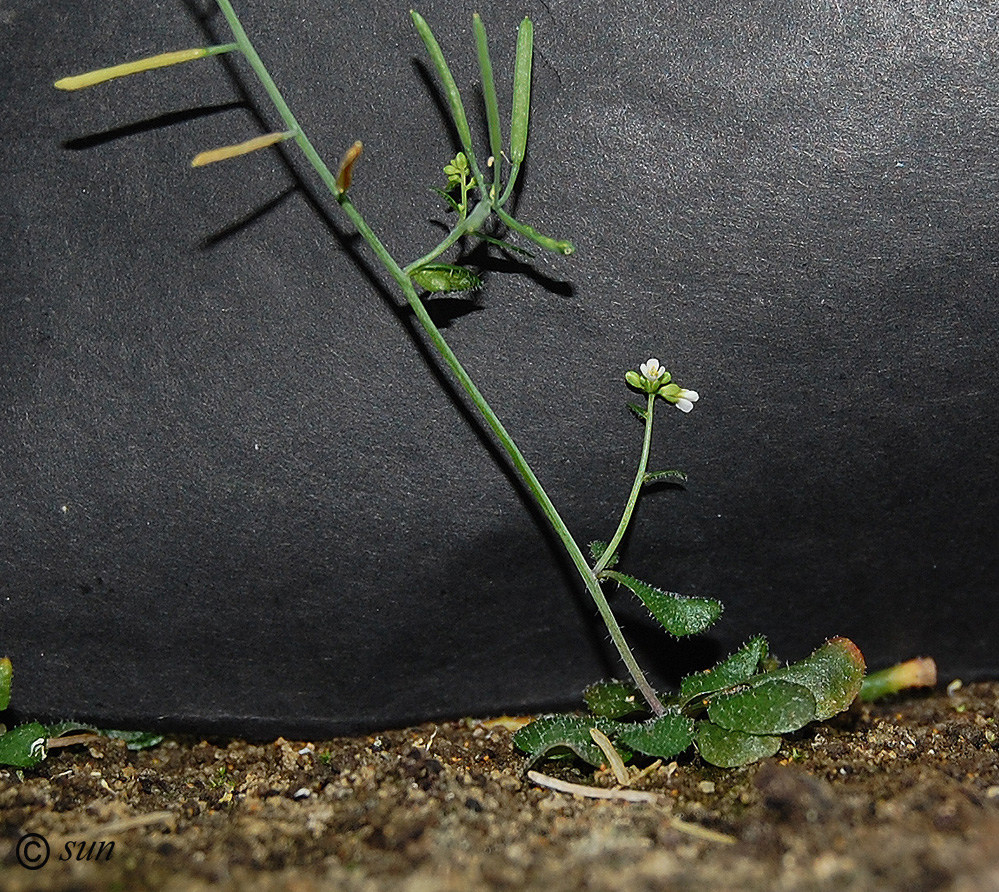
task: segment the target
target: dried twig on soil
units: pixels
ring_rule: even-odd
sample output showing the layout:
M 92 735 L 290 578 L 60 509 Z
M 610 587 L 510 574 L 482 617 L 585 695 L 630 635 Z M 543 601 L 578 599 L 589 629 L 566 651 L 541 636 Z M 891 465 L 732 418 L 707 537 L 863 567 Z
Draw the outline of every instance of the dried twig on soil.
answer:
M 527 774 L 528 778 L 539 785 L 556 791 L 589 798 L 612 799 L 661 805 L 664 799 L 656 793 L 623 789 L 612 789 L 576 784 L 548 776 L 531 769 Z M 708 841 L 729 844 L 737 842 L 734 837 L 670 816 L 669 825 L 677 831 Z
M 601 788 L 572 783 L 548 776 L 531 769 L 527 774 L 528 778 L 538 785 L 560 792 L 591 798 L 616 799 L 634 802 L 658 803 L 662 798 L 658 795 L 650 792 L 630 790 Z

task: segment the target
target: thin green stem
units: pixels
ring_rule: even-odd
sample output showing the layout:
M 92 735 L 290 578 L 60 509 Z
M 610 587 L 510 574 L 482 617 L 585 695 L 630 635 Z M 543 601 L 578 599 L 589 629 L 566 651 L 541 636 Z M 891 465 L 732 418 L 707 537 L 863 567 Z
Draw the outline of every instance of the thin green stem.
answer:
M 512 163 L 508 181 L 502 195 L 496 203 L 499 206 L 503 206 L 509 199 L 515 187 L 520 169 L 520 161 Z
M 215 0 L 225 17 L 240 49 L 285 124 L 285 129 L 295 133 L 295 140 L 323 182 L 335 197 L 340 198 L 340 190 L 336 183 L 336 176 L 327 166 L 308 138 L 298 122 L 246 33 L 229 0 Z
M 430 316 L 406 272 L 401 269 L 349 199 L 344 195 L 340 200 L 341 207 L 400 287 L 420 324 L 496 437 L 565 548 L 588 590 L 623 662 L 654 713 L 661 716 L 665 709 L 637 662 L 611 609 L 599 581 L 587 562 L 586 558 L 543 487 L 517 445 L 457 357 Z
M 206 48 L 207 56 L 212 56 L 224 54 L 239 50 L 240 48 L 238 43 L 227 43 L 229 44 L 216 45 Z
M 613 558 L 626 532 L 630 522 L 645 480 L 650 452 L 653 426 L 653 419 L 656 395 L 651 392 L 648 396 L 647 408 L 645 415 L 645 431 L 642 450 L 635 478 L 618 527 L 600 559 L 596 563 L 593 568 L 594 573 L 598 578 Z
M 493 209 L 502 222 L 515 231 L 534 241 L 543 248 L 566 255 L 573 254 L 575 249 L 570 240 L 557 240 L 544 235 L 528 225 L 519 222 L 501 207 L 494 203 Z
M 429 252 L 406 266 L 404 271 L 409 273 L 439 256 L 451 247 L 462 237 L 473 232 L 487 219 L 492 209 L 488 201 L 483 200 L 476 205 L 470 214 L 458 223 L 445 239 Z
M 611 610 L 598 578 L 521 451 L 460 362 L 427 311 L 408 274 L 395 260 L 376 235 L 344 191 L 337 187 L 335 177 L 318 155 L 281 95 L 233 10 L 229 0 L 215 0 L 227 19 L 240 48 L 289 130 L 293 130 L 305 156 L 335 197 L 346 215 L 403 292 L 419 323 L 466 393 L 483 417 L 565 548 L 588 590 L 623 662 L 654 713 L 661 716 L 665 709 L 638 664 Z M 490 207 L 488 196 L 484 195 L 484 200 L 464 222 L 468 223 L 479 214 L 479 207 L 485 207 L 484 219 Z M 556 243 L 549 239 L 564 253 L 566 243 Z M 535 241 L 541 235 L 530 230 Z

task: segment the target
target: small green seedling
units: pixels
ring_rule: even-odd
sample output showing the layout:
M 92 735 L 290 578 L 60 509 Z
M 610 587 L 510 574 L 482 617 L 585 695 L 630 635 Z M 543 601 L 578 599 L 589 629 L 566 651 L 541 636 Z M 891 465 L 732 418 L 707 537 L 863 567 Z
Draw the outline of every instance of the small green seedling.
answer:
M 0 724 L 0 764 L 22 769 L 35 767 L 45 759 L 53 748 L 87 742 L 97 736 L 126 740 L 128 749 L 139 750 L 154 746 L 162 741 L 163 735 L 147 732 L 102 730 L 90 725 L 73 722 L 63 722 L 52 724 L 43 724 L 39 722 L 28 722 L 8 729 Z M 0 658 L 0 712 L 6 710 L 10 704 L 13 672 L 10 658 Z
M 356 140 L 344 155 L 336 173 L 328 167 L 284 99 L 228 0 L 215 0 L 231 31 L 232 42 L 162 54 L 56 81 L 56 88 L 75 90 L 129 75 L 224 54 L 241 57 L 269 96 L 277 122 L 271 132 L 198 154 L 192 163 L 198 168 L 277 145 L 296 146 L 399 288 L 438 353 L 485 422 L 564 547 L 594 603 L 631 680 L 592 686 L 585 695 L 593 717 L 563 716 L 542 718 L 516 734 L 516 742 L 534 761 L 569 754 L 596 765 L 606 757 L 594 738 L 630 757 L 635 752 L 666 759 L 694 745 L 704 759 L 718 765 L 740 765 L 776 752 L 782 735 L 848 707 L 861 688 L 865 665 L 859 650 L 846 639 L 834 638 L 801 662 L 780 669 L 771 662 L 764 638 L 758 637 L 710 671 L 687 677 L 677 694 L 663 696 L 653 689 L 635 658 L 609 605 L 607 587 L 630 590 L 670 636 L 695 635 L 710 627 L 721 614 L 722 604 L 711 598 L 684 598 L 617 570 L 619 550 L 642 490 L 651 482 L 683 483 L 685 475 L 675 470 L 648 470 L 655 409 L 660 399 L 689 414 L 699 393 L 680 387 L 654 357 L 625 375 L 626 382 L 646 400 L 631 407 L 645 427 L 638 469 L 618 527 L 607 542 L 593 542 L 586 551 L 578 544 L 523 454 L 428 314 L 422 295 L 464 291 L 482 286 L 475 271 L 441 258 L 457 246 L 473 239 L 504 250 L 527 251 L 505 240 L 518 237 L 546 250 L 569 256 L 575 249 L 570 241 L 547 236 L 514 217 L 508 210 L 526 155 L 530 115 L 534 25 L 526 17 L 519 25 L 512 78 L 512 98 L 508 127 L 505 134 L 485 29 L 478 14 L 472 18 L 487 125 L 488 152 L 477 153 L 461 95 L 440 45 L 422 15 L 410 14 L 436 71 L 461 146 L 444 168 L 445 188 L 435 189 L 457 218 L 444 239 L 408 264 L 394 259 L 352 201 L 354 179 L 364 146 Z

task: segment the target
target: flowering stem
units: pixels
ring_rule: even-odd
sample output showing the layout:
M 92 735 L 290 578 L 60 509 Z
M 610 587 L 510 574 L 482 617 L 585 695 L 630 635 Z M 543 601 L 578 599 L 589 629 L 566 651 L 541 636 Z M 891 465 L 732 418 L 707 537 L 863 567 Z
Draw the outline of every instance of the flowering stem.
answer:
M 593 567 L 593 573 L 599 578 L 602 572 L 613 559 L 619 545 L 624 536 L 630 522 L 645 480 L 651 444 L 656 393 L 649 393 L 645 418 L 645 432 L 642 450 L 636 475 L 634 482 L 617 529 L 600 558 Z
M 608 603 L 597 576 L 523 454 L 458 359 L 425 308 L 407 271 L 439 254 L 464 234 L 486 219 L 490 210 L 496 210 L 507 223 L 520 231 L 527 230 L 530 237 L 563 253 L 571 253 L 570 243 L 546 239 L 534 230 L 517 223 L 486 197 L 441 245 L 432 252 L 403 270 L 368 225 L 345 191 L 338 188 L 335 176 L 322 160 L 298 123 L 249 39 L 228 0 L 216 0 L 231 28 L 239 47 L 273 103 L 277 111 L 312 166 L 337 200 L 345 214 L 401 289 L 418 322 L 490 428 L 566 550 L 591 596 L 617 650 L 629 673 L 656 715 L 661 715 L 665 710 L 638 664 Z
M 514 440 L 477 387 L 430 316 L 407 274 L 399 266 L 349 199 L 344 195 L 339 199 L 342 209 L 400 287 L 421 326 L 495 435 L 568 553 L 588 590 L 619 654 L 635 683 L 656 715 L 663 715 L 665 709 L 637 662 L 609 605 L 598 578 L 548 495 Z

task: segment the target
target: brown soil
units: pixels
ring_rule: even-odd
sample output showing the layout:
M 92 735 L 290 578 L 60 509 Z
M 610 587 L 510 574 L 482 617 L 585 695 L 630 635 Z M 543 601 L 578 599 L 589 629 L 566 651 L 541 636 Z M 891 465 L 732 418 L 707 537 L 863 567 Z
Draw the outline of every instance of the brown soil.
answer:
M 506 727 L 467 720 L 360 737 L 311 742 L 169 741 L 136 753 L 109 739 L 58 750 L 31 772 L 0 771 L 0 888 L 7 890 L 294 890 L 437 892 L 481 890 L 768 890 L 999 892 L 999 683 L 983 683 L 861 707 L 787 741 L 779 757 L 741 770 L 716 770 L 692 756 L 651 771 L 632 787 L 657 793 L 654 803 L 583 799 L 537 787 L 523 776 L 524 758 L 513 751 Z M 29 831 L 46 836 L 52 855 L 43 867 L 28 871 L 17 860 L 18 841 Z M 561 768 L 560 778 L 612 787 L 613 775 Z M 115 842 L 109 857 L 94 858 L 99 841 Z M 24 857 L 37 857 L 41 849 L 28 846 Z

